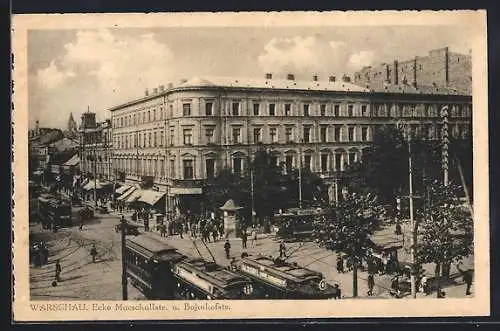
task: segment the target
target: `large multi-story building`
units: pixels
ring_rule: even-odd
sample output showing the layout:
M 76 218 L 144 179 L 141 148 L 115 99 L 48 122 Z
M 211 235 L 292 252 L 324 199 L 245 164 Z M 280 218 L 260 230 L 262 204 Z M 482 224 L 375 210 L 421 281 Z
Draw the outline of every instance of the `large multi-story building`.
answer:
M 327 180 L 334 177 L 348 165 L 362 159 L 363 151 L 369 147 L 378 126 L 404 119 L 410 126 L 414 134 L 424 135 L 431 139 L 439 138 L 441 127 L 440 109 L 445 105 L 450 106 L 450 122 L 452 135 L 463 136 L 471 134 L 471 96 L 448 87 L 426 86 L 413 86 L 406 84 L 386 84 L 380 88 L 354 84 L 346 77 L 337 80 L 333 75 L 324 81 L 315 75 L 308 80 L 296 80 L 292 73 L 280 80 L 267 73 L 263 79 L 223 78 L 211 77 L 183 80 L 179 85 L 155 88 L 151 94 L 148 90 L 142 98 L 111 108 L 114 167 L 130 183 L 142 181 L 146 177 L 152 178 L 159 191 L 167 191 L 174 204 L 186 196 L 201 194 L 203 180 L 215 176 L 226 166 L 236 173 L 244 172 L 252 155 L 260 148 L 264 148 L 272 154 L 277 164 L 282 164 L 286 172 L 300 164 L 323 176 Z
M 113 180 L 112 156 L 111 121 L 107 120 L 103 122 L 96 122 L 96 113 L 88 112 L 84 112 L 81 117 L 82 121 L 79 129 L 80 145 L 80 172 L 86 177 L 91 178 L 95 178 L 103 180 Z

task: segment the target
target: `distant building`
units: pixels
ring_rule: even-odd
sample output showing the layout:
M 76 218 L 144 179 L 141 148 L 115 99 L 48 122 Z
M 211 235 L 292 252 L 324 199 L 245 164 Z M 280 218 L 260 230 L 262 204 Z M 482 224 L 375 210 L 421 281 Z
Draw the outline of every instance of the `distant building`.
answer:
M 96 122 L 96 113 L 88 112 L 82 114 L 79 130 L 80 160 L 80 170 L 83 175 L 87 177 L 108 180 L 112 180 L 112 157 L 111 124 L 109 120 L 102 122 Z
M 178 85 L 161 86 L 145 93 L 144 97 L 111 108 L 113 152 L 113 167 L 127 183 L 137 183 L 150 176 L 160 191 L 169 193 L 171 206 L 180 204 L 187 205 L 201 194 L 204 179 L 216 176 L 226 167 L 238 174 L 244 172 L 255 152 L 262 147 L 272 154 L 275 162 L 283 166 L 283 171 L 290 171 L 300 164 L 321 175 L 327 182 L 334 179 L 348 165 L 362 159 L 364 151 L 369 147 L 379 127 L 403 119 L 410 124 L 413 134 L 439 140 L 441 129 L 440 109 L 445 105 L 450 106 L 450 131 L 457 137 L 471 135 L 472 99 L 470 94 L 447 87 L 408 85 L 399 81 L 374 88 L 358 81 L 355 85 L 346 77 L 338 79 L 333 75 L 324 80 L 315 75 L 309 80 L 296 80 L 292 73 L 278 80 L 269 73 L 261 79 L 247 79 L 239 77 L 209 77 L 184 80 Z
M 456 90 L 459 94 L 472 95 L 472 70 L 471 55 L 462 54 L 449 51 L 448 46 L 440 49 L 431 50 L 427 56 L 419 57 L 417 56 L 412 59 L 401 61 L 395 60 L 391 62 L 373 66 L 366 67 L 354 74 L 354 82 L 359 85 L 368 87 L 377 90 L 383 89 L 386 84 L 399 85 L 408 85 L 418 89 L 429 87 L 445 88 L 451 90 Z

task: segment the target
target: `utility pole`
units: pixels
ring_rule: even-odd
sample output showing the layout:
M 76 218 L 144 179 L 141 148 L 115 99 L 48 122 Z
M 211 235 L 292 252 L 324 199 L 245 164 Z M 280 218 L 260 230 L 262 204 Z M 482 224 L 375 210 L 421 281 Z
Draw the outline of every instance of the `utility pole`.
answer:
M 408 155 L 409 173 L 409 203 L 410 223 L 412 231 L 411 256 L 411 263 L 412 267 L 411 278 L 411 293 L 413 298 L 416 298 L 416 258 L 417 234 L 417 230 L 416 223 L 414 219 L 413 192 L 413 172 L 412 165 L 411 142 L 411 130 L 408 134 L 408 149 L 409 157 Z
M 97 137 L 95 131 L 94 133 L 94 142 L 93 146 L 94 170 L 94 201 L 96 209 L 97 209 L 97 150 L 96 152 L 97 144 Z
M 127 223 L 126 219 L 122 216 L 121 223 L 121 248 L 122 270 L 122 299 L 124 300 L 128 300 L 128 289 L 127 287 L 128 285 L 126 269 L 126 231 Z
M 448 175 L 449 177 L 448 171 L 449 167 L 448 148 L 449 143 L 448 128 L 448 106 L 446 105 L 442 107 L 441 112 L 442 121 L 443 125 L 442 130 L 442 144 L 443 142 L 442 151 L 442 158 L 443 178 L 443 182 L 444 186 L 448 186 L 449 180 Z
M 251 210 L 252 216 L 251 214 L 252 225 L 256 224 L 255 223 L 255 211 L 254 192 L 254 171 L 252 167 L 250 174 L 251 186 Z
M 299 170 L 298 168 L 299 174 L 299 209 L 302 209 L 302 157 L 301 148 L 299 145 Z M 302 144 L 302 139 L 301 142 Z

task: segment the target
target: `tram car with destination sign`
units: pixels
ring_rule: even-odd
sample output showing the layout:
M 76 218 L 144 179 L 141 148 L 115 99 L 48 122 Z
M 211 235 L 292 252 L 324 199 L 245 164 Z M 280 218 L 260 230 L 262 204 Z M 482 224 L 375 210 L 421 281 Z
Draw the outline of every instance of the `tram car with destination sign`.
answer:
M 224 268 L 214 262 L 208 262 L 202 259 L 191 259 L 181 261 L 174 266 L 174 276 L 176 283 L 176 295 L 178 299 L 195 300 L 245 299 L 249 299 L 257 297 L 252 282 L 249 277 L 233 271 L 228 268 Z
M 251 279 L 238 273 L 222 267 L 214 262 L 208 262 L 202 259 L 192 259 L 178 252 L 176 248 L 172 247 L 153 235 L 144 234 L 127 238 L 126 243 L 124 260 L 125 260 L 127 276 L 130 280 L 131 285 L 140 290 L 150 300 L 175 300 L 240 299 L 253 297 L 254 293 Z
M 129 278 L 131 285 L 135 287 L 149 299 L 155 300 L 169 300 L 174 299 L 174 278 L 172 272 L 174 264 L 187 257 L 178 252 L 174 247 L 170 246 L 156 238 L 144 235 L 131 237 L 126 239 L 124 258 L 127 276 Z
M 255 287 L 254 291 L 260 295 L 263 299 L 335 299 L 339 293 L 339 289 L 327 283 L 321 273 L 300 266 L 295 263 L 289 263 L 279 259 L 258 255 L 260 256 L 245 256 L 238 262 L 237 267 L 238 272 L 252 279 Z

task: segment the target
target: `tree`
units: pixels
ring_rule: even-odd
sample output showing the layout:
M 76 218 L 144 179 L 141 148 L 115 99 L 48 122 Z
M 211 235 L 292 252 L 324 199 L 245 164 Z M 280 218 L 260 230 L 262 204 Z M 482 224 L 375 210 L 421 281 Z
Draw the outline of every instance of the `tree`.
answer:
M 443 274 L 442 270 L 443 266 L 450 265 L 453 260 L 457 262 L 470 255 L 473 251 L 473 224 L 472 217 L 459 197 L 460 187 L 452 184 L 445 186 L 436 180 L 429 186 L 426 206 L 420 214 L 419 235 L 419 241 L 417 249 L 417 257 L 420 263 L 435 263 L 436 267 L 436 275 L 438 289 L 437 294 L 440 295 L 440 279 Z
M 372 243 L 370 239 L 371 234 L 375 231 L 377 224 L 377 220 L 381 218 L 385 212 L 384 208 L 380 204 L 376 196 L 372 194 L 348 193 L 341 202 L 331 208 L 331 213 L 327 216 L 319 216 L 314 222 L 314 234 L 317 241 L 324 247 L 330 250 L 344 253 L 347 260 L 349 269 L 353 270 L 353 296 L 356 297 L 358 293 L 357 282 L 357 271 L 363 260 L 367 258 L 369 250 Z

